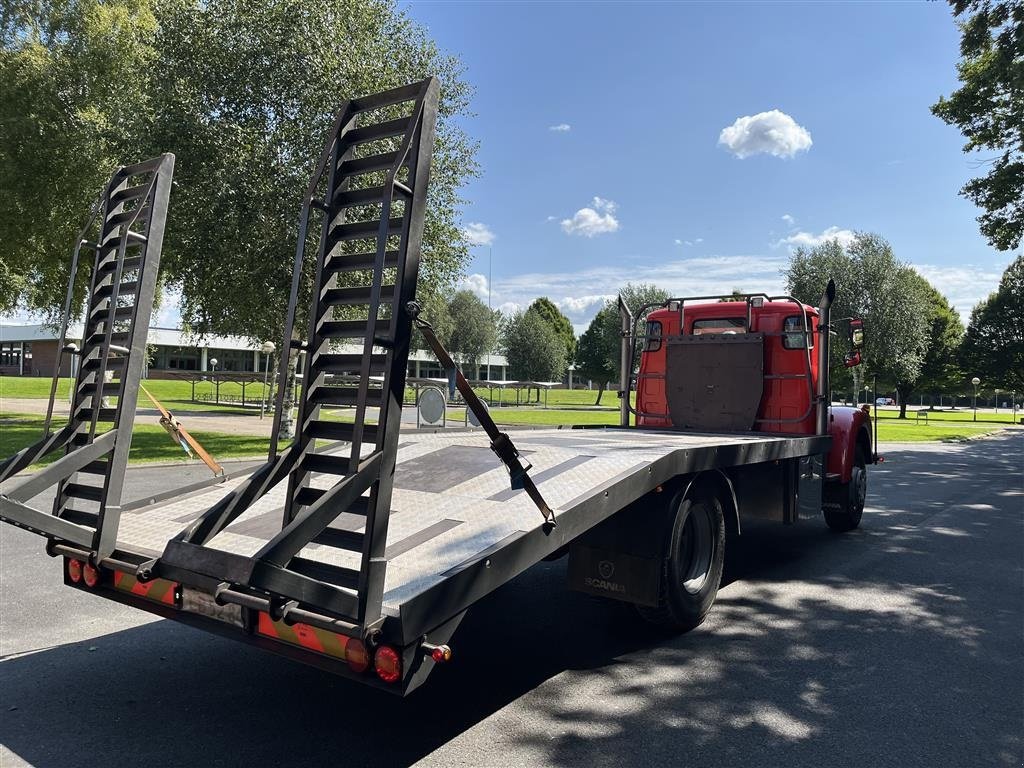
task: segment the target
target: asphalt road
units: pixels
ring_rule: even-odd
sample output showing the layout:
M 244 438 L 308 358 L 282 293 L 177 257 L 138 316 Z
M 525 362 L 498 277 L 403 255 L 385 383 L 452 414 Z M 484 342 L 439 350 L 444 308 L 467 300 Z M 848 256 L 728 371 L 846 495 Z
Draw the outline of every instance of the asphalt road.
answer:
M 660 636 L 637 622 L 629 608 L 564 590 L 564 561 L 537 566 L 472 609 L 453 642 L 457 659 L 406 701 L 387 696 L 268 654 L 60 586 L 59 563 L 44 556 L 40 539 L 4 525 L 0 539 L 0 765 L 286 766 L 525 765 L 636 766 L 954 766 L 1021 765 L 1024 713 L 1024 432 L 966 444 L 889 449 L 887 462 L 871 473 L 870 506 L 860 530 L 840 537 L 813 523 L 750 529 L 729 547 L 726 583 L 706 624 L 684 637 Z M 174 481 L 168 469 L 130 469 L 130 486 L 140 495 Z

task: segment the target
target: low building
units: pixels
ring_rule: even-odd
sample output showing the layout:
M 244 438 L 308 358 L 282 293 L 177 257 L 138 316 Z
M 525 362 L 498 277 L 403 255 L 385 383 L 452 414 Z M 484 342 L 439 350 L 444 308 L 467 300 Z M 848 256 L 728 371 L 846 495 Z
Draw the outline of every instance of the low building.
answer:
M 266 358 L 259 350 L 260 345 L 236 336 L 211 336 L 196 338 L 178 329 L 151 327 L 148 332 L 149 353 L 144 378 L 190 378 L 193 374 L 214 373 L 261 373 L 265 371 Z M 4 325 L 0 326 L 0 375 L 52 377 L 58 357 L 59 329 L 49 325 Z M 502 355 L 485 356 L 475 371 L 466 370 L 467 377 L 473 379 L 508 379 L 507 362 Z M 415 350 L 410 356 L 408 375 L 423 378 L 444 376 L 440 366 L 430 353 Z M 61 376 L 72 376 L 72 356 L 66 354 L 61 357 Z M 71 341 L 82 338 L 82 325 L 69 329 L 67 337 Z

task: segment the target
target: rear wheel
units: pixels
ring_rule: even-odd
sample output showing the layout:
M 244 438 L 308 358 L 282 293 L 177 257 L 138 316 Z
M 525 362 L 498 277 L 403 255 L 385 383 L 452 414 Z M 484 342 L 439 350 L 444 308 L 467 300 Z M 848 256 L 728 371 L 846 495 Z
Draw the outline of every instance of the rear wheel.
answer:
M 850 482 L 831 484 L 827 490 L 823 511 L 826 522 L 833 531 L 844 532 L 857 528 L 861 521 L 866 500 L 867 484 L 866 455 L 862 447 L 858 445 L 855 450 L 854 462 Z
M 693 498 L 682 500 L 673 518 L 667 555 L 663 562 L 658 605 L 654 607 L 637 605 L 638 612 L 644 619 L 654 624 L 683 632 L 691 630 L 703 622 L 715 599 L 720 584 L 724 560 L 725 540 L 725 528 L 722 504 L 712 493 L 700 493 Z

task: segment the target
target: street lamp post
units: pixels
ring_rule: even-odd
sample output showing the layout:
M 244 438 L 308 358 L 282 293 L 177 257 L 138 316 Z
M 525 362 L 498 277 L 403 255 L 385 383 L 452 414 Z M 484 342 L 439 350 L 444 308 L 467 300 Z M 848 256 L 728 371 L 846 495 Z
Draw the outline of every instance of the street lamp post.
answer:
M 865 384 L 864 389 L 864 404 L 866 405 L 868 404 L 868 400 L 870 388 L 867 384 Z
M 217 358 L 210 358 L 209 362 L 211 367 L 211 376 L 215 389 L 215 403 L 219 405 L 219 384 L 216 375 L 216 369 L 218 362 Z
M 978 387 L 981 382 L 980 378 L 976 376 L 971 379 L 972 386 L 974 386 L 973 403 L 973 421 L 977 422 L 977 395 Z
M 994 392 L 995 398 L 995 413 L 998 414 L 999 404 L 999 395 L 1000 391 L 999 388 L 995 388 Z
M 267 341 L 261 345 L 261 351 L 265 359 L 265 371 L 263 396 L 261 406 L 260 419 L 264 418 L 265 413 L 268 402 L 268 395 L 269 367 L 270 357 L 274 352 L 276 348 L 273 342 Z

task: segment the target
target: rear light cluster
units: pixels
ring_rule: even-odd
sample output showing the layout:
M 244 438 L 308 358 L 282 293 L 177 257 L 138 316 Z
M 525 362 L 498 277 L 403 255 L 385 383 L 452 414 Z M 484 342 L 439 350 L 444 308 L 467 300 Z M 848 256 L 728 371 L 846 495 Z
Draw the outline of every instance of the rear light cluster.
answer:
M 66 558 L 66 571 L 69 581 L 74 584 L 79 584 L 83 583 L 90 588 L 94 588 L 101 582 L 103 574 L 102 570 L 97 568 L 91 564 L 83 561 L 71 558 Z

